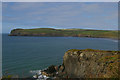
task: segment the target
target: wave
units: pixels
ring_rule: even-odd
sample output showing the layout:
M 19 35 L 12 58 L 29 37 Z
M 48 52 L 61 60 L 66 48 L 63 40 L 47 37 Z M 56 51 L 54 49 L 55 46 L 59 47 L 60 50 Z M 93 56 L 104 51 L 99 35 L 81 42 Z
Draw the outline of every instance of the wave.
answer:
M 112 40 L 110 41 L 116 42 L 120 41 L 118 40 Z
M 35 74 L 41 74 L 41 70 L 31 70 L 30 73 Z
M 43 70 L 32 70 L 29 72 L 33 74 L 33 78 L 38 78 L 38 80 L 40 79 L 41 80 L 48 80 L 46 79 L 50 78 L 45 75 L 43 75 L 41 71 Z
M 118 42 L 118 40 L 113 40 L 113 42 Z
M 109 39 L 105 39 L 103 40 L 108 40 L 114 42 L 119 42 L 119 40 Z

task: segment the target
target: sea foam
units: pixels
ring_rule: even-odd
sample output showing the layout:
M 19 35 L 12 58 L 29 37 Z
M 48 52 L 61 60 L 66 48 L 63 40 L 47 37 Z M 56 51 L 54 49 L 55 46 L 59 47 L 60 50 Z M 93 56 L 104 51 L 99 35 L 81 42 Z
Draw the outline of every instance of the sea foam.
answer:
M 32 70 L 29 72 L 33 74 L 33 78 L 37 78 L 37 80 L 46 80 L 50 77 L 46 77 L 48 76 L 42 74 L 41 71 L 42 70 Z

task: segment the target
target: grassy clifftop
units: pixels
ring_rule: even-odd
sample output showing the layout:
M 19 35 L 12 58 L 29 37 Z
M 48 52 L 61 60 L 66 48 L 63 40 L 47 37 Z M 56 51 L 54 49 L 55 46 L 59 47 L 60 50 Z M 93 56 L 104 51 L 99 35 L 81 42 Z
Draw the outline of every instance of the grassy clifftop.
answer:
M 43 72 L 44 75 L 58 78 L 56 79 L 54 80 L 62 80 L 60 79 L 59 78 L 61 78 L 65 78 L 65 80 L 71 80 L 68 78 L 74 79 L 72 78 L 113 78 L 117 80 L 120 76 L 119 77 L 120 68 L 119 70 L 120 60 L 119 55 L 120 51 L 108 51 L 100 50 L 88 49 L 80 50 L 76 49 L 72 49 L 65 52 L 65 53 L 63 57 L 63 64 L 59 66 L 52 66 L 48 67 L 48 69 Z M 58 74 L 55 73 L 57 72 Z M 85 79 L 87 80 L 89 79 Z
M 48 36 L 53 37 L 51 36 L 60 37 L 65 37 L 63 36 L 68 37 L 85 37 L 100 38 L 110 38 L 117 39 L 118 37 L 118 31 L 106 30 L 95 30 L 81 29 L 60 29 L 46 28 L 38 28 L 34 29 L 15 29 L 11 31 L 10 36 Z

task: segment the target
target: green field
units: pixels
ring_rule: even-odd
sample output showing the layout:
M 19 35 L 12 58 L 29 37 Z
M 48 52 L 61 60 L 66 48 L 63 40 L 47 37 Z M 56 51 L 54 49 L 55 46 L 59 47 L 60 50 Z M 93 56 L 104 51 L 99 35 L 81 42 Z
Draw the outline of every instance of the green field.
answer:
M 85 37 L 100 38 L 107 38 L 118 39 L 118 31 L 112 30 L 97 30 L 83 29 L 60 29 L 46 28 L 37 28 L 35 29 L 15 29 L 11 31 L 10 36 L 52 36 L 50 37 L 56 36 L 54 37 L 58 36 L 56 37 L 63 37 L 61 36 L 66 37 Z

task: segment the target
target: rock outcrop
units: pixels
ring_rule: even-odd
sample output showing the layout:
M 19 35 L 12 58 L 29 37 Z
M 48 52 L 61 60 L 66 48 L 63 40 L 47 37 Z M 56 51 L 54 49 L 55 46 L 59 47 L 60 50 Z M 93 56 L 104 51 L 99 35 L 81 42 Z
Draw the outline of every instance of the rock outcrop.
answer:
M 66 52 L 63 59 L 64 59 L 63 62 L 65 70 L 64 71 L 69 77 L 74 78 L 101 78 L 101 77 L 103 78 L 118 77 L 118 64 L 120 61 L 119 57 L 118 56 L 118 52 L 116 51 L 106 51 L 94 50 L 90 49 L 82 50 L 78 50 L 72 49 L 74 50 L 70 50 Z
M 119 76 L 120 69 L 118 69 L 119 67 L 120 62 L 119 53 L 120 51 L 105 51 L 99 50 L 87 49 L 83 50 L 71 49 L 72 50 L 68 50 L 65 54 L 63 58 L 63 64 L 59 66 L 54 66 L 56 67 L 58 67 L 54 69 L 52 65 L 52 68 L 54 73 L 51 74 L 53 75 L 50 75 L 51 73 L 48 75 L 51 76 L 58 78 L 118 78 Z

